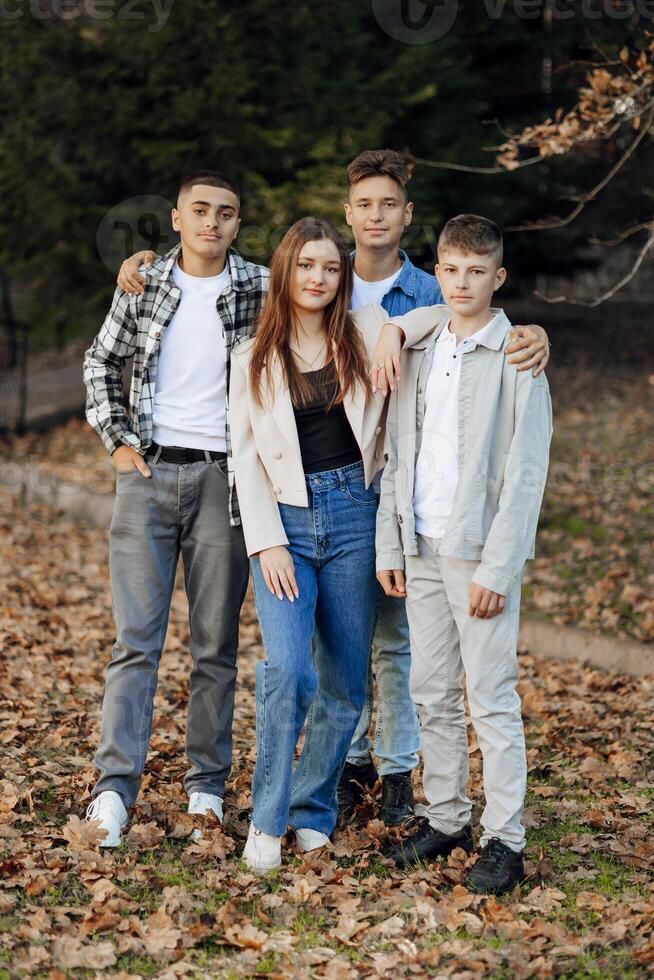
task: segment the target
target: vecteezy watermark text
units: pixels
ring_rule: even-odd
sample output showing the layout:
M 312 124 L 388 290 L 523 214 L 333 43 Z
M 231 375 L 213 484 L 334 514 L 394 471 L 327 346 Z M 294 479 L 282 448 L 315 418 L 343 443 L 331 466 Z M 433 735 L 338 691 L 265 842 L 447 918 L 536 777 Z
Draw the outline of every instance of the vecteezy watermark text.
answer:
M 99 21 L 105 21 L 113 18 L 138 22 L 150 33 L 158 33 L 165 27 L 176 0 L 49 0 L 45 3 L 40 0 L 0 0 L 0 20 L 13 21 L 25 16 L 30 16 L 39 21 L 58 20 L 72 20 L 78 17 Z
M 500 20 L 503 15 L 511 13 L 523 20 L 534 20 L 547 15 L 553 20 L 566 21 L 576 17 L 591 20 L 625 20 L 636 16 L 653 21 L 654 17 L 654 0 L 481 0 L 478 6 L 490 20 Z M 377 23 L 388 36 L 397 41 L 409 44 L 424 44 L 443 38 L 455 25 L 459 10 L 459 0 L 372 0 L 372 10 Z

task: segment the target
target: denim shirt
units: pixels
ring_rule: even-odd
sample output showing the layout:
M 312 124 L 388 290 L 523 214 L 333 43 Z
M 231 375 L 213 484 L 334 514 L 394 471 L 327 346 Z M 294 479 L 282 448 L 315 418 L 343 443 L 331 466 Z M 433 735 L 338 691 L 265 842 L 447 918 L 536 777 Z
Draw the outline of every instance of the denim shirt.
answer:
M 404 251 L 400 249 L 399 254 L 403 261 L 403 265 L 399 275 L 391 288 L 381 300 L 381 305 L 391 317 L 398 316 L 409 312 L 419 307 L 425 307 L 442 304 L 443 300 L 441 291 L 435 276 L 417 268 L 411 261 Z M 351 257 L 354 262 L 355 252 L 351 252 Z

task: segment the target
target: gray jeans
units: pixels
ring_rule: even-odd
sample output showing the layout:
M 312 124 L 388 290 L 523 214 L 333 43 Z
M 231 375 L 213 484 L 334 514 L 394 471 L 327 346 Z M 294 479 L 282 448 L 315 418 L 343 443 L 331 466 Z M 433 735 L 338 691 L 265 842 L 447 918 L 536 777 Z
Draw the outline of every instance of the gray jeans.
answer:
M 159 662 L 166 634 L 178 558 L 182 554 L 189 608 L 190 648 L 193 661 L 189 684 L 186 750 L 191 766 L 185 777 L 186 792 L 201 791 L 222 797 L 232 758 L 232 728 L 240 609 L 246 592 L 249 569 L 242 529 L 229 526 L 227 465 L 221 461 L 180 464 L 149 462 L 152 478 L 146 479 L 136 470 L 117 475 L 116 495 L 110 533 L 110 573 L 116 636 L 111 662 L 107 667 L 100 742 L 94 762 L 100 774 L 92 795 L 108 790 L 118 791 L 127 807 L 135 804 L 151 735 L 153 698 L 156 692 Z

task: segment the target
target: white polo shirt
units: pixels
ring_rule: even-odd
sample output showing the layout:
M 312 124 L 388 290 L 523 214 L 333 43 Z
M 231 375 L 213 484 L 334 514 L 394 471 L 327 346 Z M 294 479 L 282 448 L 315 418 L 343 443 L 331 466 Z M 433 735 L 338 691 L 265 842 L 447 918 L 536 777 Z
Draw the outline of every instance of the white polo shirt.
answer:
M 416 466 L 413 499 L 416 531 L 430 538 L 443 538 L 452 508 L 458 482 L 459 390 L 462 357 L 477 346 L 496 319 L 497 314 L 479 331 L 457 344 L 456 335 L 450 332 L 450 320 L 443 328 L 435 344 L 432 363 L 425 389 L 425 409 L 421 445 Z
M 153 411 L 153 441 L 165 446 L 177 446 L 226 452 L 226 354 L 222 322 L 215 303 L 230 281 L 228 263 L 218 276 L 198 277 L 187 274 L 175 263 L 173 277 L 182 294 L 178 307 L 162 338 L 158 359 Z

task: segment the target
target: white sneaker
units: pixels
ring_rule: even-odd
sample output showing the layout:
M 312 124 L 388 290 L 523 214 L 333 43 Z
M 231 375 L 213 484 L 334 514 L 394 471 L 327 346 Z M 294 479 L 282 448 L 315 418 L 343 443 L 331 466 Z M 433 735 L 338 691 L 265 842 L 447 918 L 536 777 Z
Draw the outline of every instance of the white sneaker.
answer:
M 189 799 L 188 812 L 191 814 L 197 814 L 204 815 L 210 811 L 214 812 L 220 823 L 223 821 L 223 800 L 219 796 L 197 791 L 191 793 Z M 202 830 L 197 828 L 192 831 L 191 836 L 193 840 L 198 840 L 202 838 Z
M 100 842 L 100 847 L 118 847 L 121 843 L 121 831 L 128 819 L 128 813 L 119 794 L 113 791 L 104 791 L 99 794 L 88 807 L 86 813 L 86 821 L 98 820 L 102 828 L 106 830 L 106 835 L 104 840 Z
M 295 832 L 297 849 L 302 852 L 307 852 L 329 845 L 331 842 L 329 837 L 324 833 L 308 828 L 297 828 Z
M 281 837 L 268 835 L 256 829 L 254 824 L 250 824 L 248 837 L 243 854 L 243 859 L 250 869 L 259 872 L 271 870 L 281 866 Z

